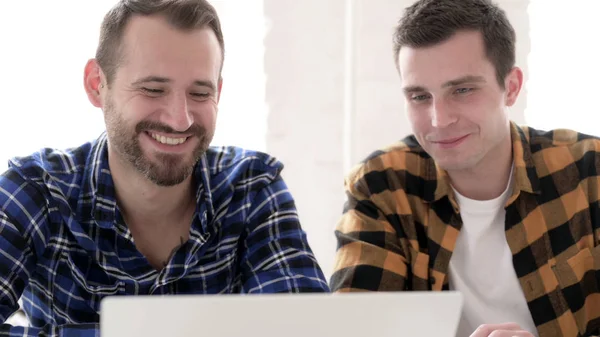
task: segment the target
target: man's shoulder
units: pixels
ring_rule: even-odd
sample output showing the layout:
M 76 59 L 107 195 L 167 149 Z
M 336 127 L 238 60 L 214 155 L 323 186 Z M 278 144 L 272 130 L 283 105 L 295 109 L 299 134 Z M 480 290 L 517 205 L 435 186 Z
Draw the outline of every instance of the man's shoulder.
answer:
M 403 139 L 377 150 L 372 152 L 358 164 L 354 166 L 346 176 L 347 183 L 355 183 L 370 174 L 376 174 L 388 171 L 407 171 L 419 176 L 421 170 L 431 163 L 431 158 L 427 152 L 423 149 L 413 135 L 409 135 Z
M 570 129 L 561 128 L 546 130 L 538 129 L 528 126 L 521 126 L 523 133 L 533 155 L 534 161 L 545 160 L 549 156 L 565 159 L 562 155 L 568 155 L 572 161 L 577 161 L 588 155 L 594 155 L 600 151 L 600 137 L 587 134 Z
M 48 148 L 43 148 L 28 155 L 14 157 L 9 160 L 9 171 L 15 171 L 22 175 L 25 179 L 35 181 L 41 179 L 46 176 L 57 177 L 76 174 L 84 170 L 86 164 L 93 147 L 93 143 L 88 142 L 80 146 L 66 149 Z
M 562 128 L 551 129 L 547 130 L 535 128 L 530 126 L 520 126 L 525 136 L 531 145 L 542 145 L 548 147 L 560 147 L 576 145 L 583 142 L 592 144 L 596 143 L 600 143 L 600 137 L 595 136 L 580 132 L 572 129 Z
M 200 179 L 208 179 L 213 202 L 212 209 L 222 209 L 226 203 L 229 211 L 234 215 L 229 219 L 235 223 L 246 223 L 249 212 L 239 210 L 247 210 L 262 204 L 266 199 L 270 202 L 281 203 L 288 198 L 292 198 L 287 193 L 287 187 L 281 175 L 283 164 L 267 153 L 233 146 L 212 146 L 206 152 L 204 157 L 196 168 L 196 176 Z
M 274 172 L 279 173 L 283 168 L 283 164 L 273 156 L 265 152 L 243 148 L 235 146 L 211 146 L 206 152 L 206 161 L 211 175 L 218 175 L 224 172 L 244 172 L 247 174 L 251 169 L 250 176 L 267 172 Z
M 86 144 L 81 147 L 63 150 L 44 148 L 25 156 L 17 157 L 11 159 L 7 170 L 0 175 L 0 202 L 3 206 L 1 210 L 3 216 L 7 217 L 16 225 L 23 226 L 42 225 L 44 215 L 55 201 L 60 199 L 64 201 L 70 197 L 75 197 L 79 189 L 78 184 L 81 178 L 87 155 L 91 149 L 91 144 Z
M 8 169 L 0 175 L 0 199 L 8 199 L 33 198 L 31 194 L 37 194 L 37 197 L 49 198 L 53 195 L 65 195 L 65 190 L 75 192 L 85 171 L 86 164 L 93 147 L 93 143 L 86 143 L 81 146 L 67 149 L 43 148 L 28 155 L 14 157 L 9 160 Z

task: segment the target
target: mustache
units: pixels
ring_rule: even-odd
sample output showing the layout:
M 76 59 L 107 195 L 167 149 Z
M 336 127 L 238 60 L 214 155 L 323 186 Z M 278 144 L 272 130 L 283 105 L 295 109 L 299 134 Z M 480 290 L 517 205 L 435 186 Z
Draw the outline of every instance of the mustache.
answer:
M 135 130 L 137 135 L 146 131 L 154 131 L 172 134 L 193 134 L 198 136 L 202 136 L 206 133 L 206 129 L 198 124 L 194 124 L 190 126 L 187 130 L 183 131 L 177 131 L 167 125 L 158 122 L 150 121 L 142 121 L 137 124 Z

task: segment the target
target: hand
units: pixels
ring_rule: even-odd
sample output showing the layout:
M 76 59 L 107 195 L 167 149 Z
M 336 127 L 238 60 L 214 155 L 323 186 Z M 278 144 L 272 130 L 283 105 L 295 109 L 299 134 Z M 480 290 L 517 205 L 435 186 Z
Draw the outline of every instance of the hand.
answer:
M 504 324 L 485 324 L 478 327 L 475 331 L 470 337 L 536 337 L 531 333 L 524 330 L 516 323 L 506 323 Z

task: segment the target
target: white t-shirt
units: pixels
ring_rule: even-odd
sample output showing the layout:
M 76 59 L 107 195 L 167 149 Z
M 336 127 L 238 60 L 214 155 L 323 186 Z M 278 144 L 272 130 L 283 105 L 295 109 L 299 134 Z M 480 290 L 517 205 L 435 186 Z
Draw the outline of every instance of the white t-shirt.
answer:
M 461 320 L 456 337 L 468 337 L 480 324 L 493 324 L 513 322 L 518 323 L 521 327 L 537 336 L 537 331 L 515 271 L 513 266 L 512 255 L 506 239 L 505 230 L 505 211 L 504 206 L 507 199 L 511 194 L 511 181 L 501 196 L 492 200 L 480 201 L 467 198 L 454 191 L 460 209 L 463 225 L 458 236 L 455 249 L 451 257 L 449 271 L 449 286 L 451 290 L 459 290 L 464 296 L 464 305 Z

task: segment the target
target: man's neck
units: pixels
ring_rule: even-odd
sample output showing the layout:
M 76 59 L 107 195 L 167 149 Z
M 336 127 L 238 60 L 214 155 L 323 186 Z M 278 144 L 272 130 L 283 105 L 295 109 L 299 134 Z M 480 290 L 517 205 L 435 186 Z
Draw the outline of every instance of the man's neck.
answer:
M 195 192 L 193 188 L 193 177 L 191 176 L 178 185 L 167 187 L 158 186 L 142 175 L 129 165 L 123 162 L 109 151 L 109 163 L 117 200 L 121 212 L 128 225 L 144 224 L 148 226 L 159 226 L 176 221 L 189 221 L 188 216 L 191 209 L 195 209 Z
M 497 147 L 485 155 L 477 166 L 471 169 L 466 170 L 448 171 L 449 176 L 453 187 L 462 195 L 468 198 L 478 200 L 490 200 L 499 197 L 505 191 L 510 178 L 513 159 L 510 134 L 499 143 Z

